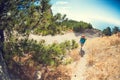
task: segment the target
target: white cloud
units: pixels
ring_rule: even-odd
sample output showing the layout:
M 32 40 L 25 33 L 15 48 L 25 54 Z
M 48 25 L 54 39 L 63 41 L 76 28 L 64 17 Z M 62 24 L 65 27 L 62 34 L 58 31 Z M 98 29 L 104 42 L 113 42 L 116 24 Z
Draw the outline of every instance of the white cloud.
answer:
M 57 4 L 55 5 L 65 5 L 69 3 L 65 1 L 59 1 L 55 3 Z
M 53 13 L 54 14 L 58 13 L 65 14 L 69 13 L 70 8 L 68 2 L 66 1 L 59 1 L 55 3 L 55 5 L 54 3 L 52 7 Z
M 66 13 L 68 18 L 75 20 L 80 21 L 92 22 L 96 20 L 99 21 L 101 21 L 115 25 L 120 26 L 120 20 L 115 18 L 116 17 L 111 17 L 108 15 L 99 14 L 95 14 L 88 12 L 81 13 L 83 12 L 79 13 L 81 12 L 76 13 L 74 12 L 69 12 L 67 13 Z
M 52 7 L 52 10 L 54 10 L 54 13 L 53 14 L 59 13 L 63 14 L 67 14 L 71 11 L 69 11 L 70 8 L 66 6 L 61 6 L 63 7 Z

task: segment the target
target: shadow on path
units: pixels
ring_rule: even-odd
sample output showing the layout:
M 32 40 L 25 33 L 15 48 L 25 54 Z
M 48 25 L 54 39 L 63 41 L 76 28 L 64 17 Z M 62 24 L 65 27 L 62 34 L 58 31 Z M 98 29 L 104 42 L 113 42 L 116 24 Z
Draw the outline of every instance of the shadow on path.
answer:
M 81 47 L 80 52 L 81 57 L 83 57 L 85 54 L 85 52 Z

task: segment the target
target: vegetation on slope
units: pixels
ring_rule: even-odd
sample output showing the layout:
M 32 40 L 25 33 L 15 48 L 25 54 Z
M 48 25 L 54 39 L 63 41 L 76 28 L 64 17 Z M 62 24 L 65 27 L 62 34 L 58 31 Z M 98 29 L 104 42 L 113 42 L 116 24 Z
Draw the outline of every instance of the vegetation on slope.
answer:
M 63 61 L 64 57 L 66 56 L 66 52 L 72 49 L 74 49 L 78 47 L 78 45 L 74 40 L 70 41 L 66 41 L 62 43 L 58 44 L 59 43 L 54 43 L 50 45 L 45 45 L 45 41 L 43 40 L 38 43 L 37 42 L 33 40 L 29 40 L 25 39 L 24 41 L 24 39 L 18 40 L 13 39 L 13 41 L 9 42 L 5 42 L 4 49 L 5 53 L 4 55 L 8 65 L 7 65 L 10 71 L 13 70 L 14 73 L 19 75 L 20 77 L 26 74 L 20 75 L 22 74 L 18 74 L 25 69 L 21 70 L 22 66 L 24 66 L 31 67 L 29 66 L 28 65 L 32 64 L 32 68 L 33 66 L 36 70 L 38 66 L 39 68 L 41 63 L 41 65 L 52 66 L 58 66 L 62 64 L 67 64 L 72 61 L 72 60 L 68 62 L 67 59 Z M 15 65 L 15 63 L 16 63 L 18 71 L 17 72 L 15 68 L 14 70 Z M 24 60 L 26 56 L 26 54 L 28 58 L 25 60 Z M 26 80 L 27 78 L 29 76 L 26 76 L 26 78 L 24 77 Z M 37 65 L 38 63 L 40 65 Z M 37 66 L 35 67 L 36 64 Z
M 120 68 L 119 70 L 120 66 L 119 64 L 120 60 L 120 39 L 118 35 L 114 35 L 110 37 L 105 37 L 98 39 L 95 40 L 99 42 L 96 45 L 94 40 L 94 42 L 90 42 L 95 45 L 90 49 L 92 50 L 89 50 L 88 61 L 88 67 L 87 71 L 85 75 L 87 76 L 87 80 L 111 80 L 109 79 L 116 80 L 120 80 Z
M 120 32 L 120 31 L 119 27 L 115 26 L 114 27 L 112 30 L 110 27 L 105 28 L 102 32 L 103 34 L 107 36 L 111 36 L 112 34 L 116 34 L 118 32 Z
M 33 74 L 27 75 L 26 74 L 33 73 L 34 70 L 30 70 L 30 69 L 34 69 L 33 66 L 37 65 L 38 64 L 50 65 L 59 66 L 57 65 L 61 64 L 61 56 L 64 56 L 67 50 L 77 48 L 78 45 L 77 44 L 73 39 L 72 43 L 71 41 L 67 41 L 59 44 L 55 43 L 51 45 L 45 45 L 43 40 L 39 43 L 33 40 L 28 40 L 29 34 L 32 33 L 43 35 L 47 35 L 49 34 L 53 35 L 62 33 L 62 31 L 65 31 L 71 29 L 77 32 L 82 31 L 85 29 L 92 29 L 92 25 L 89 23 L 84 22 L 80 21 L 80 22 L 72 20 L 68 20 L 66 17 L 66 15 L 62 15 L 59 13 L 58 13 L 55 15 L 52 14 L 51 6 L 49 2 L 51 1 L 49 0 L 41 0 L 41 1 L 40 5 L 34 5 L 34 3 L 36 0 L 29 1 L 25 0 L 17 0 L 19 1 L 11 0 L 0 0 L 0 23 L 1 21 L 0 28 L 0 50 L 1 50 L 8 67 L 11 72 L 13 71 L 19 75 L 22 74 L 21 77 L 23 80 L 28 80 L 33 79 L 29 76 L 32 75 Z M 29 55 L 27 61 L 21 61 L 25 54 L 27 54 Z M 18 57 L 18 60 L 15 59 L 15 57 Z M 32 71 L 30 72 L 26 73 L 28 72 L 26 71 Z M 31 63 L 35 63 L 35 65 L 33 64 Z M 36 69 L 37 67 L 34 68 Z M 31 67 L 32 64 L 32 68 Z M 28 66 L 28 70 L 27 68 Z

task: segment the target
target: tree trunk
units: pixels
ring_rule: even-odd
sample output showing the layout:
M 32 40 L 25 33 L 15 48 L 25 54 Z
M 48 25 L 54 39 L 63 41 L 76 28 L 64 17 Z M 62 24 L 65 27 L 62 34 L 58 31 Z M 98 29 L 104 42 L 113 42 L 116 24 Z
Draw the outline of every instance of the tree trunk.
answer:
M 3 29 L 0 29 L 0 50 L 3 54 L 3 46 L 4 38 L 4 34 Z
M 3 56 L 4 56 L 3 48 L 4 46 L 4 30 L 3 29 L 1 30 L 0 28 L 0 72 L 1 70 L 0 75 L 0 80 L 10 80 L 9 74 L 7 70 L 7 65 L 6 64 Z
M 0 42 L 4 42 L 4 35 L 3 30 L 0 30 Z

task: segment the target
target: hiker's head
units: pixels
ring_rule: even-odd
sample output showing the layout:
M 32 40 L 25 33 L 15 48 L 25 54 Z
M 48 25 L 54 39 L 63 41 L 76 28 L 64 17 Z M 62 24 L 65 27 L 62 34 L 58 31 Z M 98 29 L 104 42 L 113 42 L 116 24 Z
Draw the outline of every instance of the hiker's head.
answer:
M 85 38 L 85 35 L 80 36 L 83 38 Z

